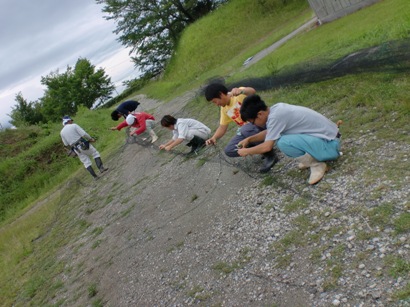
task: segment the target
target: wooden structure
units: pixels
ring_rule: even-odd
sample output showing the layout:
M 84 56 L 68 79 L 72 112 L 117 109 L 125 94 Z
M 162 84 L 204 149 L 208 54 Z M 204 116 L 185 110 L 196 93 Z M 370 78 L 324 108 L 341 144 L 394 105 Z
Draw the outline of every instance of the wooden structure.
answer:
M 316 14 L 319 21 L 321 23 L 329 22 L 333 20 L 349 14 L 364 7 L 368 6 L 377 2 L 381 0 L 308 0 L 309 4 Z

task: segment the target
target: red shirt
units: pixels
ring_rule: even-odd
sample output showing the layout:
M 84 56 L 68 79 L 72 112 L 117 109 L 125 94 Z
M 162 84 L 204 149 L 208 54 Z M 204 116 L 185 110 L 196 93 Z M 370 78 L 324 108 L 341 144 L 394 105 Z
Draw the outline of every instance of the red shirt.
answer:
M 142 133 L 146 130 L 146 121 L 147 119 L 151 120 L 155 120 L 154 116 L 150 114 L 143 112 L 137 112 L 132 114 L 136 119 L 134 122 L 131 126 L 135 128 L 138 128 L 135 133 L 136 134 L 138 135 Z M 127 122 L 124 120 L 123 122 L 119 124 L 116 128 L 117 130 L 121 130 L 123 128 L 128 126 Z

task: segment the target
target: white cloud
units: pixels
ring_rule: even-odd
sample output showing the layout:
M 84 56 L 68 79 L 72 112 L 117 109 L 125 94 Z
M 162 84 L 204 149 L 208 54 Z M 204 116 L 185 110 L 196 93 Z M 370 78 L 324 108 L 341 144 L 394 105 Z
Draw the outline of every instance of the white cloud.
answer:
M 136 77 L 140 74 L 131 61 L 127 50 L 116 41 L 116 36 L 112 32 L 115 28 L 114 22 L 103 19 L 102 6 L 96 4 L 94 0 L 74 0 L 66 1 L 44 0 L 37 1 L 27 0 L 2 0 L 0 4 L 0 18 L 2 25 L 0 29 L 0 57 L 2 61 L 2 69 L 0 73 L 0 122 L 4 127 L 10 119 L 7 115 L 12 111 L 11 107 L 15 105 L 15 95 L 21 91 L 24 98 L 29 101 L 34 101 L 43 96 L 44 90 L 40 82 L 41 76 L 47 76 L 50 72 L 58 70 L 62 72 L 66 70 L 67 65 L 74 66 L 79 57 L 86 58 L 97 67 L 102 67 L 120 89 L 123 81 Z

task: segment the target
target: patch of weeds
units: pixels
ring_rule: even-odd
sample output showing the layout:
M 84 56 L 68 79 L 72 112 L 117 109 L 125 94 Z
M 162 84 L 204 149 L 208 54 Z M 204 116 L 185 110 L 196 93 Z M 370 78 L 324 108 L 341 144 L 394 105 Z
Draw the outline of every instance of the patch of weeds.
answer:
M 101 298 L 99 299 L 98 299 L 92 302 L 92 307 L 102 307 L 104 306 L 103 301 Z
M 313 228 L 313 224 L 310 218 L 311 217 L 309 217 L 305 215 L 300 215 L 293 220 L 293 224 L 298 227 L 301 231 L 305 232 Z
M 393 294 L 393 298 L 397 300 L 410 301 L 410 282 L 402 289 L 397 291 Z
M 57 281 L 53 284 L 51 289 L 54 290 L 58 290 L 63 288 L 64 286 L 64 282 L 60 280 Z
M 186 282 L 185 280 L 187 276 L 185 275 L 187 274 L 184 274 L 180 276 L 179 275 L 178 280 L 177 280 L 170 283 L 171 288 L 172 288 L 177 291 L 184 289 L 186 286 Z
M 228 274 L 241 267 L 239 263 L 238 262 L 234 262 L 231 264 L 221 261 L 222 262 L 218 262 L 212 266 L 212 269 L 219 271 L 225 274 Z
M 146 241 L 150 241 L 154 239 L 153 232 L 153 231 L 146 228 L 145 230 L 144 228 L 144 233 L 146 236 Z
M 341 258 L 344 256 L 346 248 L 345 245 L 341 244 L 337 245 L 332 251 L 332 254 L 334 257 Z
M 276 176 L 268 175 L 264 177 L 260 185 L 263 186 L 277 185 L 278 183 L 278 178 Z
M 319 263 L 322 256 L 323 250 L 319 248 L 316 248 L 312 250 L 310 254 L 310 259 L 311 259 L 313 263 Z
M 135 206 L 135 204 L 132 205 L 128 208 L 125 210 L 121 212 L 121 217 L 125 217 L 128 216 Z
M 149 177 L 146 176 L 142 178 L 137 181 L 133 184 L 133 187 L 137 186 L 139 184 L 143 181 Z
M 97 285 L 94 283 L 89 285 L 87 291 L 88 289 L 88 297 L 91 298 L 97 295 L 98 291 L 97 289 Z
M 100 246 L 100 245 L 102 241 L 100 240 L 96 240 L 92 245 L 92 249 L 94 249 Z
M 294 231 L 291 231 L 284 236 L 284 238 L 279 241 L 283 246 L 287 248 L 288 247 L 292 245 L 296 246 L 300 246 L 304 245 L 303 235 L 300 231 L 296 230 L 292 230 Z
M 284 269 L 289 266 L 292 260 L 292 255 L 288 254 L 282 254 L 275 258 L 275 268 L 280 268 Z
M 196 294 L 195 299 L 201 301 L 205 301 L 212 297 L 212 293 L 208 292 L 204 292 L 202 293 Z
M 394 219 L 393 223 L 395 231 L 399 234 L 409 232 L 410 230 L 410 213 L 402 213 L 398 218 Z
M 323 288 L 325 292 L 327 292 L 333 290 L 337 288 L 337 280 L 331 277 L 327 277 L 329 278 L 326 278 L 323 284 Z
M 369 219 L 369 224 L 374 227 L 374 226 L 378 226 L 382 229 L 384 229 L 390 223 L 391 217 L 393 213 L 393 205 L 389 204 L 383 204 L 367 212 L 367 215 Z
M 103 204 L 107 205 L 114 199 L 114 195 L 108 195 L 105 200 L 105 203 Z
M 228 274 L 232 272 L 236 269 L 242 268 L 246 263 L 250 261 L 251 257 L 248 253 L 252 250 L 248 247 L 244 247 L 240 252 L 239 256 L 237 260 L 231 263 L 220 261 L 222 262 L 218 262 L 212 266 L 212 269 L 219 271 L 225 274 Z
M 197 162 L 196 166 L 199 168 L 203 166 L 208 160 L 207 158 L 202 157 L 198 159 Z
M 79 228 L 80 231 L 83 231 L 86 230 L 90 225 L 91 227 L 91 223 L 83 219 L 81 219 L 76 222 L 76 223 Z
M 184 245 L 184 243 L 185 242 L 181 241 L 177 243 L 173 246 L 169 248 L 168 248 L 167 252 L 170 253 L 174 251 L 175 250 L 181 249 Z
M 385 258 L 385 262 L 386 268 L 388 271 L 389 275 L 395 278 L 400 277 L 398 276 L 403 276 L 407 275 L 410 271 L 410 262 L 405 260 L 401 257 L 393 256 L 394 255 L 390 255 Z
M 265 210 L 270 211 L 272 209 L 274 209 L 274 205 L 276 204 L 273 203 L 271 204 L 269 204 L 265 206 Z
M 85 214 L 89 215 L 93 213 L 95 211 L 94 208 L 88 207 L 87 207 L 85 211 Z
M 204 292 L 204 288 L 198 285 L 197 285 L 187 292 L 187 294 L 188 296 L 195 299 L 200 301 L 204 301 L 210 298 L 211 297 L 211 293 L 207 292 Z
M 134 197 L 129 196 L 131 197 L 129 197 L 122 199 L 121 199 L 120 203 L 122 204 L 126 204 Z
M 331 268 L 329 269 L 331 277 L 336 281 L 341 277 L 342 277 L 343 267 L 341 263 L 337 262 L 337 263 L 334 264 L 334 263 L 331 264 Z
M 320 232 L 316 232 L 314 233 L 310 233 L 308 236 L 308 240 L 311 242 L 319 242 L 323 234 Z
M 197 199 L 198 199 L 199 196 L 197 194 L 193 194 L 191 198 L 191 202 L 193 202 Z
M 300 178 L 301 176 L 301 171 L 299 169 L 295 168 L 290 168 L 292 169 L 289 169 L 286 173 L 287 176 L 291 178 Z
M 42 288 L 42 287 L 46 281 L 44 277 L 40 276 L 37 276 L 33 277 L 28 281 L 24 287 L 24 296 L 31 299 L 32 298 L 36 295 L 37 291 Z
M 329 238 L 335 237 L 334 236 L 342 231 L 342 227 L 340 226 L 336 227 L 332 227 L 329 229 L 327 235 L 328 233 Z
M 203 291 L 205 289 L 198 285 L 197 285 L 192 288 L 192 289 L 187 292 L 187 295 L 190 297 L 195 298 L 196 294 Z
M 95 236 L 98 236 L 99 235 L 103 232 L 104 228 L 102 227 L 97 227 L 93 229 L 91 233 Z
M 362 231 L 358 231 L 356 237 L 357 239 L 362 241 L 366 241 L 378 236 L 378 233 L 377 233 L 373 231 L 360 230 Z
M 290 203 L 286 205 L 285 204 L 284 211 L 285 213 L 289 213 L 294 212 L 301 209 L 306 208 L 308 205 L 306 199 L 302 198 L 299 198 Z

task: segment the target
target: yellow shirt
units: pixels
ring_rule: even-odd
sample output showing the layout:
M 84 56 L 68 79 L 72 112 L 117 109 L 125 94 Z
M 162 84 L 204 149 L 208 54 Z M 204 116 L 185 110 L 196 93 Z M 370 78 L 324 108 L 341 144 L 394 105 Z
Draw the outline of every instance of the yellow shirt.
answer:
M 244 99 L 246 98 L 246 95 L 241 94 L 241 95 L 231 97 L 230 100 L 229 104 L 223 107 L 221 107 L 220 114 L 220 125 L 228 125 L 231 121 L 235 122 L 238 126 L 242 126 L 246 123 L 241 119 L 240 112 L 240 108 Z

